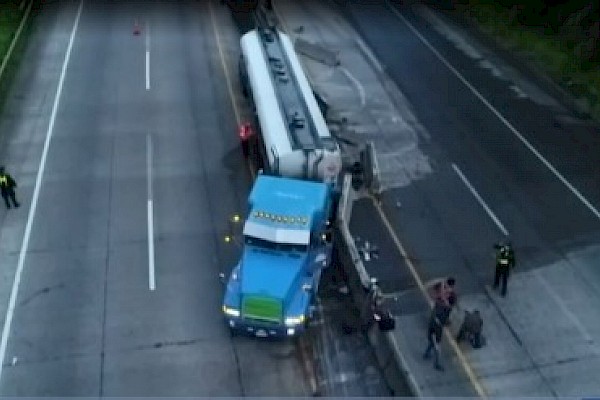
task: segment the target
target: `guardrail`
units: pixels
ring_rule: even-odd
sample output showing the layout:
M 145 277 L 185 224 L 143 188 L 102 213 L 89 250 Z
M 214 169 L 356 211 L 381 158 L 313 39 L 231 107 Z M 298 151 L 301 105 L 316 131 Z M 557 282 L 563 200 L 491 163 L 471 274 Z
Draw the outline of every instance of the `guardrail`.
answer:
M 363 263 L 349 228 L 349 224 L 356 194 L 352 186 L 353 174 L 345 174 L 343 178 L 342 189 L 337 211 L 336 232 L 334 236 L 334 246 L 337 252 L 337 260 L 339 264 L 334 267 L 339 268 L 345 279 L 351 295 L 354 302 L 361 311 L 361 317 L 367 316 L 370 311 L 370 300 L 369 291 L 371 287 L 371 279 Z M 413 376 L 392 332 L 381 332 L 377 324 L 372 324 L 368 329 L 367 334 L 368 340 L 374 351 L 378 363 L 383 373 L 385 380 L 392 392 L 405 394 L 407 389 L 413 397 L 422 397 L 422 393 Z M 365 147 L 360 156 L 363 172 L 363 185 L 375 198 L 381 194 L 380 171 L 376 155 L 376 150 L 373 142 L 367 142 Z M 295 44 L 296 51 L 331 66 L 338 66 L 339 58 L 337 53 L 328 52 L 323 48 L 311 43 L 296 39 Z M 263 7 L 259 6 L 258 13 L 262 14 L 257 18 L 265 22 L 280 24 L 274 12 L 270 12 L 271 7 Z
M 336 268 L 341 268 L 354 302 L 362 310 L 368 310 L 370 298 L 368 295 L 370 287 L 370 277 L 365 268 L 349 228 L 349 224 L 352 213 L 353 204 L 356 194 L 352 187 L 352 178 L 351 174 L 346 174 L 343 179 L 342 190 L 338 210 L 336 228 L 337 232 L 334 243 L 337 252 L 339 264 Z M 368 328 L 367 335 L 387 384 L 394 393 L 404 393 L 407 387 L 414 397 L 421 397 L 421 392 L 395 339 L 392 332 L 381 332 L 377 324 L 373 324 Z M 360 314 L 366 316 L 365 312 Z

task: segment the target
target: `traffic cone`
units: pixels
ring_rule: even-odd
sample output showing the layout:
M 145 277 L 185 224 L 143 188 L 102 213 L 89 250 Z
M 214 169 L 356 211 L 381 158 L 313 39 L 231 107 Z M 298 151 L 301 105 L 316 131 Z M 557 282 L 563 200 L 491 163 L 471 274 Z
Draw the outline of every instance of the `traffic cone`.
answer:
M 141 31 L 138 21 L 137 20 L 134 22 L 134 26 L 133 33 L 135 35 L 139 35 Z

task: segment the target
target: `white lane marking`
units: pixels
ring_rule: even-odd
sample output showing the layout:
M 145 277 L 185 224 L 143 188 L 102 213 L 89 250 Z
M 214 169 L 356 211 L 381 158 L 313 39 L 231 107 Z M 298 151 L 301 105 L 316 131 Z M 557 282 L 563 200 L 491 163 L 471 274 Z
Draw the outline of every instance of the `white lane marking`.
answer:
M 567 181 L 559 171 L 540 153 L 530 143 L 509 121 L 486 100 L 448 61 L 438 52 L 402 14 L 386 1 L 389 7 L 395 15 L 403 21 L 410 29 L 434 54 L 461 82 L 470 89 L 470 90 L 514 135 L 542 162 L 569 190 L 600 220 L 600 213 L 573 185 Z
M 423 281 L 417 271 L 416 267 L 412 262 L 405 248 L 398 237 L 395 231 L 383 210 L 379 202 L 371 196 L 372 204 L 376 209 L 388 232 L 394 242 L 402 257 L 409 269 L 421 293 L 428 303 L 430 308 L 433 309 L 433 301 L 429 295 Z M 444 333 L 448 342 L 457 356 L 460 363 L 477 393 L 480 398 L 484 399 L 488 398 L 487 392 L 474 372 L 468 360 L 455 340 L 449 328 L 444 328 Z
M 156 287 L 155 276 L 155 258 L 154 243 L 153 198 L 152 173 L 152 140 L 150 134 L 147 134 L 147 138 L 146 142 L 147 146 L 147 193 L 148 197 L 147 202 L 147 212 L 148 234 L 148 253 L 149 275 L 149 290 L 154 291 Z
M 8 50 L 0 66 L 0 79 L 1 79 L 7 64 L 18 41 L 23 29 L 24 25 L 28 18 L 32 9 L 33 1 L 30 1 L 29 5 L 22 19 L 12 40 Z M 26 1 L 23 0 L 19 8 L 21 11 Z
M 146 50 L 145 55 L 145 78 L 146 90 L 150 90 L 150 29 L 148 21 L 146 24 L 145 47 Z
M 488 206 L 468 180 L 456 164 L 452 163 L 452 167 L 459 176 L 463 182 L 482 206 L 488 214 L 505 236 L 509 236 L 508 232 L 504 226 L 496 216 L 494 213 Z
M 74 41 L 83 7 L 83 0 L 81 0 L 78 9 L 71 33 L 59 80 L 47 131 L 42 154 L 39 166 L 29 212 L 19 256 L 17 268 L 15 274 L 4 324 L 0 345 L 0 382 L 2 375 L 2 371 L 4 360 L 18 293 L 26 255 L 30 238 L 32 226 L 35 215 L 38 200 L 48 152 L 52 136 L 67 69 Z
M 153 292 L 156 288 L 155 273 L 155 266 L 154 243 L 154 239 L 153 204 L 153 200 L 149 199 L 147 204 L 148 222 L 148 247 L 149 269 L 149 290 Z
M 366 103 L 366 97 L 364 88 L 358 79 L 357 79 L 344 67 L 340 67 L 340 69 L 346 76 L 354 85 L 357 89 L 359 93 L 360 99 L 361 107 L 364 107 Z
M 145 61 L 146 70 L 146 90 L 150 90 L 150 52 L 148 51 L 147 50 L 145 56 L 146 62 Z

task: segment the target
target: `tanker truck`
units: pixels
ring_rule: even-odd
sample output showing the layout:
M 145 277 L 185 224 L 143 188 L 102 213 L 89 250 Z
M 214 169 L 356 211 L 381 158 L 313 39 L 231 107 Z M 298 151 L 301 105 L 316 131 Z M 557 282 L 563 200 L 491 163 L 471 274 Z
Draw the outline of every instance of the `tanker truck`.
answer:
M 243 227 L 242 256 L 228 278 L 222 309 L 224 317 L 232 332 L 243 332 L 260 337 L 273 336 L 294 336 L 302 333 L 310 320 L 322 270 L 330 264 L 332 249 L 332 224 L 336 201 L 337 182 L 342 166 L 340 148 L 330 133 L 315 97 L 288 36 L 274 28 L 259 28 L 245 34 L 241 39 L 240 77 L 243 91 L 253 106 L 255 134 L 243 136 L 245 152 L 260 170 L 248 200 L 247 215 Z

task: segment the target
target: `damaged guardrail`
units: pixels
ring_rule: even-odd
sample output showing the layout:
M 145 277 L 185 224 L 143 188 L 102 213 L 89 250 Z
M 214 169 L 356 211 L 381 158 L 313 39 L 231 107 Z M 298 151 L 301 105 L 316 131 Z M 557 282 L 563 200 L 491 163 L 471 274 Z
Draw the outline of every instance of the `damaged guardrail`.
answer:
M 352 187 L 352 178 L 351 174 L 346 174 L 343 179 L 342 192 L 339 203 L 336 226 L 337 232 L 334 243 L 337 253 L 339 265 L 337 267 L 341 269 L 355 304 L 362 310 L 369 309 L 371 299 L 369 295 L 371 287 L 371 278 L 366 270 L 349 228 L 349 224 L 352 213 L 353 203 L 356 197 L 356 193 Z M 379 365 L 386 381 L 391 390 L 395 393 L 403 393 L 408 388 L 413 396 L 421 398 L 421 392 L 395 339 L 392 332 L 382 332 L 376 324 L 371 324 L 367 331 L 367 337 L 374 351 Z

